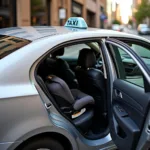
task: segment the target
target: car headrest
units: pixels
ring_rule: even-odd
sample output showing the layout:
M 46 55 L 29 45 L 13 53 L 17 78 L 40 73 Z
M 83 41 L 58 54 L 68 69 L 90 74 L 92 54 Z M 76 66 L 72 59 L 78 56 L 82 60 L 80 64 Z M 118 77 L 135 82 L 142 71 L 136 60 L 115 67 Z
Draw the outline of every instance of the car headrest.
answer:
M 85 69 L 95 67 L 96 61 L 96 57 L 93 51 L 89 49 L 85 48 L 81 50 L 80 51 L 77 64 L 79 65 L 77 66 L 81 66 L 80 67 Z
M 51 55 L 52 55 L 52 57 L 60 56 L 64 55 L 64 48 L 62 48 L 58 50 L 53 52 Z

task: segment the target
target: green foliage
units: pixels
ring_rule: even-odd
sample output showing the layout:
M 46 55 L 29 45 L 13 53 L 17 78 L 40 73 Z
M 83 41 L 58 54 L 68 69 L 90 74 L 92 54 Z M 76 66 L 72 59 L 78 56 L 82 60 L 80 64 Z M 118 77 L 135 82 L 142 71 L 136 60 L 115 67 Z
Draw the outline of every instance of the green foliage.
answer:
M 118 20 L 114 20 L 113 19 L 112 24 L 119 24 L 120 26 L 121 22 Z
M 31 6 L 38 6 L 42 5 L 42 1 L 40 0 L 31 0 Z
M 43 5 L 42 0 L 31 0 L 31 9 L 32 7 L 31 11 L 32 15 L 34 15 L 39 12 L 43 12 L 44 10 L 44 9 Z
M 141 23 L 145 18 L 150 17 L 150 5 L 149 0 L 142 0 L 141 4 L 138 6 L 138 10 L 135 14 L 135 17 L 137 21 L 137 23 Z

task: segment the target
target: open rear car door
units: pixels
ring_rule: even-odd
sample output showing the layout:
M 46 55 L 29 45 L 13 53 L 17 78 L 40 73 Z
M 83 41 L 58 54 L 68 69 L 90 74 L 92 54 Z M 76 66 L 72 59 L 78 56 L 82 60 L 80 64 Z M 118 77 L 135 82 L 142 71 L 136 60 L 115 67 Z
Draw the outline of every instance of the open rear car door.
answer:
M 111 89 L 111 102 L 109 99 L 108 106 L 108 112 L 110 128 L 111 135 L 114 142 L 119 150 L 150 149 L 149 143 L 150 135 L 150 126 L 149 122 L 150 116 L 149 110 L 150 106 L 150 71 L 146 65 L 140 57 L 126 44 L 117 40 L 113 39 L 107 39 L 103 41 L 103 51 L 107 51 L 107 55 L 105 52 L 105 58 L 107 63 L 107 68 L 111 73 L 113 69 L 116 74 L 111 83 L 112 88 Z M 112 73 L 112 77 L 113 75 L 114 73 Z

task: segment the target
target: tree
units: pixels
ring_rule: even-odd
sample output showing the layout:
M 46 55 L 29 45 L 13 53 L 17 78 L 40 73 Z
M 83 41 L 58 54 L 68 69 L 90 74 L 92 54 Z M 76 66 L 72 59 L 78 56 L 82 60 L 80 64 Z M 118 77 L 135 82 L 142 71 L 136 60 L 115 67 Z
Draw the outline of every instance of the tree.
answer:
M 120 26 L 121 22 L 118 20 L 114 20 L 113 19 L 112 24 L 119 24 Z
M 137 21 L 137 23 L 141 23 L 145 18 L 150 17 L 150 5 L 149 0 L 142 0 L 141 4 L 138 6 L 138 10 L 135 14 L 135 17 Z
M 31 6 L 32 10 L 31 8 L 32 15 L 34 15 L 38 12 L 40 12 L 44 11 L 44 6 L 43 8 L 42 0 L 31 0 Z
M 38 6 L 42 5 L 42 1 L 40 0 L 31 0 L 31 6 L 33 7 L 34 6 Z

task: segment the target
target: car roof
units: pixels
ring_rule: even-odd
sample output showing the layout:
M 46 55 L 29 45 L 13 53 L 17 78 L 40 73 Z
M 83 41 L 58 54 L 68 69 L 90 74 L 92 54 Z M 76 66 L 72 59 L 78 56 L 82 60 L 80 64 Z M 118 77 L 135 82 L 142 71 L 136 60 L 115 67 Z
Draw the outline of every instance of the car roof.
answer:
M 94 28 L 83 29 L 73 28 L 69 28 L 61 26 L 62 27 L 58 26 L 25 26 L 23 27 L 13 27 L 0 29 L 0 35 L 13 36 L 19 38 L 28 39 L 26 40 L 34 41 L 38 39 L 39 39 L 52 36 L 57 36 L 62 34 L 66 34 L 76 32 L 83 34 L 86 32 L 91 33 L 89 32 L 93 33 L 94 31 L 99 32 L 101 38 L 102 37 L 109 37 L 107 36 L 114 37 L 126 37 L 137 38 L 138 40 L 138 36 L 133 35 L 125 33 L 110 30 Z

